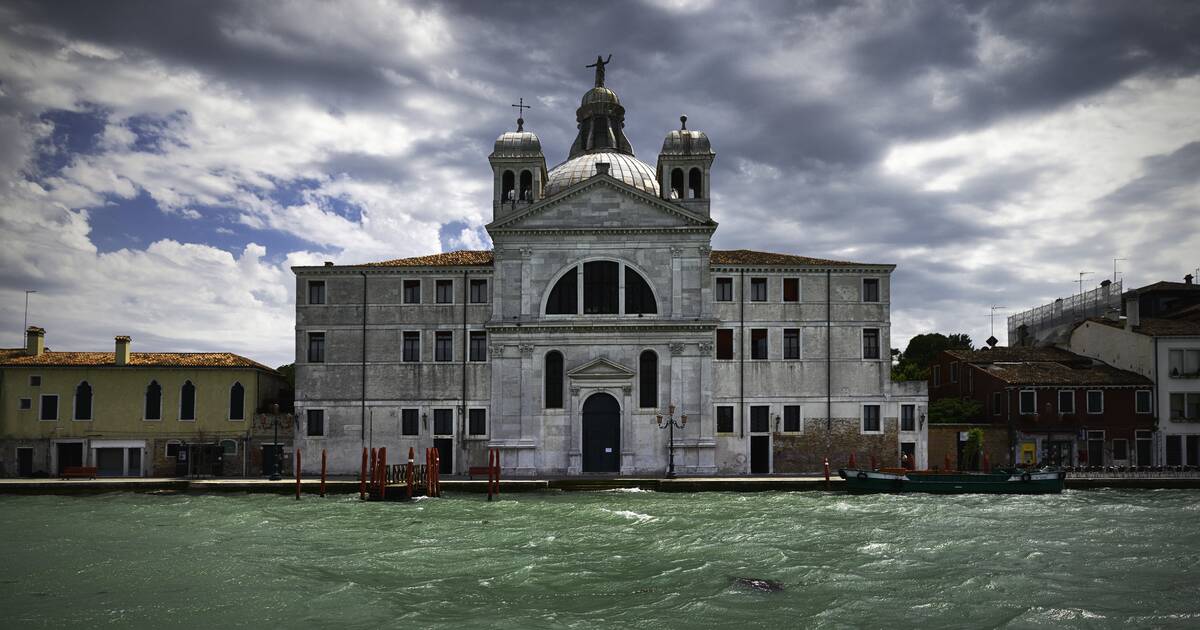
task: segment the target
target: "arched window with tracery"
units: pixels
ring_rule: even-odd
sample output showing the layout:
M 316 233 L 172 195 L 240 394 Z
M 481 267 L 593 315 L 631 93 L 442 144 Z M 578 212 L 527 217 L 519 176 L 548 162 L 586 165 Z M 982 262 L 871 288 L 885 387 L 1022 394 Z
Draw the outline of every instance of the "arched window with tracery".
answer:
M 144 414 L 144 419 L 149 420 L 161 420 L 161 409 L 162 389 L 156 380 L 152 380 L 146 389 L 145 395 Z
M 599 315 L 634 315 L 657 314 L 657 301 L 650 285 L 642 274 L 623 262 L 608 260 L 594 260 L 575 265 L 561 273 L 547 297 L 544 312 L 548 315 L 578 314 Z M 582 291 L 580 291 L 580 276 L 582 276 Z
M 195 420 L 195 400 L 196 388 L 190 380 L 186 380 L 181 388 L 180 409 L 179 420 Z
M 244 388 L 240 382 L 235 382 L 230 390 L 229 420 L 243 420 L 245 417 L 245 395 Z

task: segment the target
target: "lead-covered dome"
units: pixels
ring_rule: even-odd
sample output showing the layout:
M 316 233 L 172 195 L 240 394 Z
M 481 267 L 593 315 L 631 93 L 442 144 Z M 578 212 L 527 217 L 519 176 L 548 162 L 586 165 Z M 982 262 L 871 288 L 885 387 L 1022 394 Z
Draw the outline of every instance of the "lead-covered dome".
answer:
M 714 154 L 709 139 L 703 131 L 681 129 L 670 131 L 664 140 L 661 151 L 661 155 L 678 155 L 682 156 L 709 155 Z
M 497 138 L 491 158 L 519 158 L 534 157 L 542 155 L 542 150 L 539 138 L 533 132 L 525 131 L 510 131 L 502 134 Z
M 631 155 L 614 152 L 591 152 L 568 160 L 556 166 L 549 171 L 545 188 L 545 197 L 556 194 L 595 175 L 597 171 L 595 164 L 605 162 L 609 164 L 609 175 L 633 187 L 658 197 L 660 190 L 654 169 Z
M 581 100 L 581 106 L 585 106 L 590 104 L 605 103 L 620 104 L 619 99 L 614 91 L 605 87 L 594 87 L 584 94 Z

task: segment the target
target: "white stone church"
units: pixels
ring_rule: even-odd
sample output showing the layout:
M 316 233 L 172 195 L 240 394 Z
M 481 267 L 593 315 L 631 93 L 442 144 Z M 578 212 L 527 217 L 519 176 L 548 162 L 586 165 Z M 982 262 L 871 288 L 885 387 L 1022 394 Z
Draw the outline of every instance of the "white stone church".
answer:
M 818 472 L 827 454 L 836 468 L 854 451 L 862 464 L 898 465 L 904 452 L 919 467 L 926 466 L 925 385 L 890 382 L 890 275 L 895 265 L 825 260 L 789 254 L 711 248 L 717 226 L 710 213 L 711 167 L 716 156 L 705 133 L 682 125 L 666 134 L 655 167 L 637 159 L 623 131 L 625 111 L 616 93 L 604 86 L 603 63 L 599 63 L 595 86 L 584 94 L 576 114 L 579 131 L 565 162 L 548 169 L 538 136 L 522 128 L 500 135 L 490 156 L 494 183 L 491 251 L 461 251 L 361 265 L 296 266 L 296 445 L 305 450 L 307 470 L 319 468 L 319 450 L 328 449 L 331 473 L 357 473 L 362 446 L 387 447 L 393 463 L 412 447 L 438 446 L 446 475 L 487 464 L 487 448 L 500 448 L 505 476 L 662 475 L 668 470 L 669 411 L 683 428 L 674 428 L 674 466 L 678 475 Z

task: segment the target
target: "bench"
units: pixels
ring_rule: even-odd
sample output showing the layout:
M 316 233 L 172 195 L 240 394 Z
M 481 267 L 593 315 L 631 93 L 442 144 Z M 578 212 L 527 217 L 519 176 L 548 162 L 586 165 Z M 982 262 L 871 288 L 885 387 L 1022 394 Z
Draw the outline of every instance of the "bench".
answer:
M 67 467 L 62 471 L 61 476 L 62 479 L 80 478 L 89 479 L 95 479 L 97 475 L 97 467 L 86 467 L 78 466 L 76 467 Z

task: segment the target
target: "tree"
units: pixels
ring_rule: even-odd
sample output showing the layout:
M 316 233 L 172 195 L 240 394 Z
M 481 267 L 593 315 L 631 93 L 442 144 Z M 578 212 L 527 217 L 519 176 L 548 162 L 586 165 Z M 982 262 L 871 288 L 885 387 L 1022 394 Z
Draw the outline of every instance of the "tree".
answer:
M 294 390 L 295 386 L 295 363 L 280 365 L 276 370 L 283 376 L 288 384 L 290 389 Z
M 973 344 L 968 334 L 962 333 L 952 334 L 948 336 L 941 333 L 928 333 L 915 336 L 910 340 L 905 350 L 898 355 L 898 360 L 892 371 L 892 381 L 913 380 L 927 380 L 929 366 L 940 352 L 952 349 L 973 350 Z
M 929 423 L 959 423 L 976 421 L 981 418 L 983 411 L 983 404 L 975 399 L 944 398 L 930 403 L 928 409 Z

